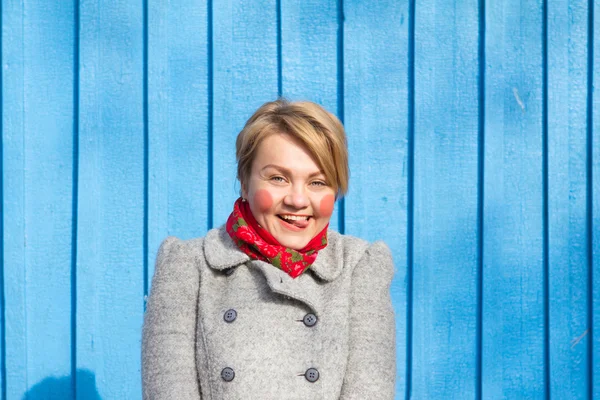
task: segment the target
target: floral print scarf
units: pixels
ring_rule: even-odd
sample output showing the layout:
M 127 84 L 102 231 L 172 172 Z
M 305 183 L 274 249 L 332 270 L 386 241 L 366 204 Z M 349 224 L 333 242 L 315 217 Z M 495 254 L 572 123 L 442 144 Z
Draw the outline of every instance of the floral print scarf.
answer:
M 296 250 L 282 246 L 268 231 L 259 225 L 253 215 L 247 202 L 240 198 L 234 203 L 234 208 L 226 223 L 226 230 L 233 240 L 242 251 L 253 259 L 265 261 L 286 272 L 293 278 L 298 277 L 312 265 L 316 259 L 319 250 L 327 246 L 327 226 L 319 233 L 301 250 Z

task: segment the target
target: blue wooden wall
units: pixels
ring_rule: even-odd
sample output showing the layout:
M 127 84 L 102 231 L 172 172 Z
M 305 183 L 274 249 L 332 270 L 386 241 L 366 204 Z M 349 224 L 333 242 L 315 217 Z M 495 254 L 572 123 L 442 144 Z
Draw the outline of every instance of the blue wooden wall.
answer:
M 332 227 L 370 240 L 385 239 L 393 250 L 397 270 L 392 290 L 397 320 L 397 399 L 600 399 L 600 98 L 593 86 L 600 81 L 600 0 L 406 0 L 402 1 L 330 0 L 1 0 L 1 162 L 0 386 L 2 399 L 140 399 L 140 339 L 144 305 L 158 245 L 167 234 L 191 239 L 224 222 L 240 189 L 235 179 L 234 139 L 248 116 L 261 104 L 282 94 L 292 99 L 313 99 L 338 115 L 346 125 L 351 156 L 351 190 L 338 204 Z

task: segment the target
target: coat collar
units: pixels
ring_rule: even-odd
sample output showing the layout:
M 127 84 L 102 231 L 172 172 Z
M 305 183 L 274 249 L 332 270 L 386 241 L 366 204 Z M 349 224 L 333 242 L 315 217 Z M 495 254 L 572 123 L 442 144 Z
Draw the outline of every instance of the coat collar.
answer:
M 229 268 L 236 267 L 250 260 L 250 257 L 241 251 L 229 236 L 224 225 L 219 228 L 210 230 L 205 237 L 204 246 L 204 251 L 206 259 L 210 267 L 216 270 L 224 270 Z M 335 280 L 341 273 L 343 266 L 342 260 L 343 260 L 341 240 L 341 235 L 334 231 L 328 229 L 328 244 L 324 249 L 320 250 L 314 263 L 303 275 L 310 273 L 322 280 L 327 282 Z M 270 266 L 277 270 L 274 266 Z

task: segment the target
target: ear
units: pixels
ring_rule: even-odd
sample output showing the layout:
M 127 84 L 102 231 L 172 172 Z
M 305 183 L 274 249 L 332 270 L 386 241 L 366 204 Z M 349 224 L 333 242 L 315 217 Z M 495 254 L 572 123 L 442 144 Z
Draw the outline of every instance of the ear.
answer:
M 240 189 L 241 196 L 242 198 L 247 200 L 248 198 L 247 184 L 241 183 L 241 191 Z

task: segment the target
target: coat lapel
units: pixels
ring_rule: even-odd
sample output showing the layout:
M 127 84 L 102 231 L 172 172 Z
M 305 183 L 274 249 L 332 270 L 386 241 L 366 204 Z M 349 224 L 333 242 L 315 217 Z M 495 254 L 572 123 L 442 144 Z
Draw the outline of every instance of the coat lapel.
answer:
M 236 267 L 246 262 L 250 259 L 249 256 L 242 252 L 233 241 L 227 232 L 224 225 L 219 228 L 210 230 L 207 234 L 204 241 L 204 252 L 206 260 L 211 268 L 221 271 L 229 268 Z
M 304 273 L 295 279 L 291 278 L 288 274 L 268 263 L 254 259 L 247 265 L 262 272 L 270 288 L 273 292 L 299 300 L 311 308 L 319 317 L 323 309 L 322 299 L 324 287 L 339 276 L 343 267 L 343 251 L 339 234 L 334 231 L 328 231 L 328 245 L 319 252 L 314 264 Z M 236 268 L 249 261 L 250 257 L 241 251 L 229 236 L 224 226 L 207 232 L 204 243 L 204 249 L 206 260 L 211 268 L 221 271 L 232 268 Z

